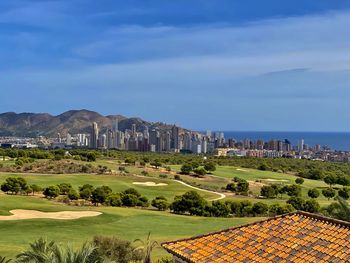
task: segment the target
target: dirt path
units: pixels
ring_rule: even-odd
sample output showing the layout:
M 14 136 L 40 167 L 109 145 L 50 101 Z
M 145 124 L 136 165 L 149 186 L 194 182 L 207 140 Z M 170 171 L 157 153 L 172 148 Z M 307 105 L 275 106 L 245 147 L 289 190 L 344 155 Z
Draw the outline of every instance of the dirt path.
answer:
M 72 211 L 50 212 L 44 212 L 33 210 L 29 210 L 15 209 L 17 210 L 12 210 L 9 212 L 13 215 L 7 216 L 0 216 L 0 221 L 22 220 L 25 219 L 48 219 L 67 220 L 78 219 L 84 217 L 94 217 L 102 214 L 103 213 L 92 211 Z
M 220 200 L 226 198 L 226 195 L 222 193 L 212 191 L 203 189 L 196 187 L 190 185 L 184 182 L 178 180 L 174 180 L 174 181 L 184 185 L 190 188 L 200 191 L 211 193 L 215 194 L 220 196 L 220 197 L 213 199 L 207 201 L 215 201 Z

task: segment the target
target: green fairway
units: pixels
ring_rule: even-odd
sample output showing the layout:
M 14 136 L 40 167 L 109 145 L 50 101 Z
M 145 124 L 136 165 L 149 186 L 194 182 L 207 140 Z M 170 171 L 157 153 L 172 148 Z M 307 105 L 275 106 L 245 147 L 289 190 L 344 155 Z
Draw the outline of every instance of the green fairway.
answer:
M 80 245 L 85 241 L 90 239 L 95 235 L 114 235 L 132 241 L 138 238 L 145 239 L 149 231 L 153 239 L 159 242 L 192 236 L 222 229 L 258 220 L 260 218 L 235 218 L 231 219 L 219 218 L 206 218 L 174 215 L 166 212 L 162 212 L 127 208 L 97 207 L 86 207 L 80 208 L 59 204 L 36 197 L 10 196 L 2 194 L 0 197 L 0 210 L 2 214 L 11 209 L 35 209 L 43 211 L 86 210 L 95 210 L 104 213 L 97 217 L 72 220 L 55 220 L 43 219 L 12 221 L 0 221 L 0 255 L 13 257 L 13 256 L 27 247 L 28 243 L 40 237 L 46 237 L 64 243 L 70 242 L 76 246 Z M 154 252 L 156 256 L 163 256 L 167 253 L 160 248 Z
M 229 166 L 217 166 L 216 172 L 212 172 L 213 178 L 208 180 L 200 179 L 194 177 L 188 176 L 184 176 L 184 180 L 191 182 L 195 182 L 202 185 L 212 185 L 218 189 L 225 186 L 225 184 L 231 181 L 235 177 L 247 180 L 250 184 L 250 189 L 255 195 L 259 195 L 260 191 L 260 187 L 256 187 L 254 186 L 256 182 L 263 184 L 295 184 L 295 180 L 297 176 L 289 174 L 279 173 L 268 171 L 263 171 L 245 168 L 240 168 Z M 301 185 L 302 189 L 302 195 L 304 198 L 308 198 L 307 191 L 312 188 L 317 188 L 321 191 L 329 186 L 321 180 L 304 179 L 304 183 Z M 250 198 L 251 202 L 261 201 L 265 202 L 269 204 L 278 203 L 284 203 L 288 198 L 288 196 L 284 196 L 283 199 L 258 199 Z M 322 205 L 326 205 L 331 204 L 332 200 L 329 201 L 321 194 L 317 201 Z M 232 196 L 227 199 L 233 199 L 240 200 L 247 199 L 247 197 L 239 196 Z M 181 167 L 180 165 L 173 165 L 171 167 L 173 171 L 179 172 Z M 335 185 L 336 188 L 342 186 Z M 210 178 L 210 175 L 206 177 Z M 223 180 L 226 179 L 227 181 Z
M 162 179 L 151 177 L 144 177 L 129 175 L 131 176 L 103 175 L 86 174 L 62 175 L 49 175 L 27 174 L 8 174 L 0 173 L 0 184 L 9 176 L 20 176 L 25 178 L 29 184 L 37 184 L 44 187 L 61 183 L 70 183 L 76 189 L 84 184 L 90 184 L 96 187 L 96 186 L 107 185 L 115 192 L 120 192 L 132 187 L 150 199 L 152 199 L 158 196 L 165 196 L 170 202 L 177 195 L 181 195 L 192 189 L 169 179 Z M 135 185 L 134 182 L 151 182 L 168 184 L 163 186 L 155 186 Z M 218 195 L 202 191 L 198 191 L 204 198 L 209 199 L 217 198 Z

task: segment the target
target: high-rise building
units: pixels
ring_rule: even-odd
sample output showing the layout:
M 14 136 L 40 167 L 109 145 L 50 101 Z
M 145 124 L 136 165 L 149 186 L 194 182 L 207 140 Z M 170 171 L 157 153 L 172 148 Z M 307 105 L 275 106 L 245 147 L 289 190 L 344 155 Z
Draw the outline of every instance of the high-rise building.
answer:
M 90 138 L 90 148 L 94 148 L 94 149 L 98 148 L 99 144 L 98 146 L 99 133 L 98 124 L 95 122 L 93 122 L 92 126 L 92 130 Z
M 165 140 L 164 147 L 164 151 L 169 152 L 170 152 L 171 148 L 171 134 L 168 130 L 165 134 Z
M 136 136 L 136 124 L 132 124 L 131 130 L 132 134 L 132 136 Z
M 259 140 L 256 141 L 256 149 L 261 150 L 265 149 L 264 148 L 264 141 L 259 139 Z
M 116 120 L 113 120 L 112 125 L 112 129 L 114 133 L 115 131 L 115 134 L 118 130 L 119 132 L 119 126 L 118 119 L 114 119 Z
M 72 145 L 72 136 L 68 133 L 67 132 L 66 139 L 66 145 Z
M 180 143 L 179 139 L 180 141 L 179 134 L 179 129 L 178 127 L 174 125 L 172 128 L 171 137 L 171 148 L 176 152 L 180 150 Z
M 108 130 L 107 133 L 107 146 L 108 144 L 107 148 L 111 149 L 115 149 L 116 147 L 116 137 L 115 139 L 116 132 L 115 132 L 112 130 Z
M 302 139 L 299 141 L 298 148 L 299 152 L 302 152 L 304 149 L 304 139 Z
M 105 149 L 107 148 L 107 136 L 106 134 L 102 134 L 99 139 L 99 147 Z

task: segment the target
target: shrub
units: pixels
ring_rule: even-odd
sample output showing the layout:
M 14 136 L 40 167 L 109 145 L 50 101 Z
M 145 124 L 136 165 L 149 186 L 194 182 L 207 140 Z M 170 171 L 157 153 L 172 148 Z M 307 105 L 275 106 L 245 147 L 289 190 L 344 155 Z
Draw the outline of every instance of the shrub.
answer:
M 320 194 L 319 190 L 315 188 L 311 189 L 308 191 L 308 196 L 311 198 L 318 198 Z
M 304 183 L 304 179 L 299 177 L 297 179 L 296 177 L 295 183 L 300 185 Z
M 258 215 L 266 215 L 269 210 L 269 208 L 267 204 L 260 202 L 255 203 L 252 207 L 252 212 L 255 216 Z
M 338 190 L 338 196 L 339 196 L 344 199 L 347 200 L 348 200 L 350 196 L 349 195 L 350 190 L 349 188 L 345 188 L 345 187 L 343 188 Z
M 122 203 L 120 194 L 112 194 L 107 197 L 107 204 L 113 207 L 118 207 L 122 206 Z
M 70 189 L 68 193 L 68 195 L 67 195 L 70 200 L 77 200 L 79 199 L 79 195 L 77 191 L 73 189 Z
M 51 199 L 51 198 L 55 198 L 59 196 L 60 190 L 58 186 L 54 185 L 50 186 L 44 189 L 43 193 L 45 197 Z
M 325 197 L 329 200 L 331 200 L 329 199 L 335 197 L 336 193 L 336 191 L 334 189 L 330 188 L 322 190 L 322 193 L 324 196 Z
M 190 164 L 183 164 L 181 168 L 181 173 L 183 174 L 187 174 L 187 175 L 191 173 L 193 169 L 193 166 Z
M 161 211 L 165 211 L 169 206 L 169 205 L 166 198 L 162 196 L 159 196 L 152 200 L 152 201 L 151 205 Z

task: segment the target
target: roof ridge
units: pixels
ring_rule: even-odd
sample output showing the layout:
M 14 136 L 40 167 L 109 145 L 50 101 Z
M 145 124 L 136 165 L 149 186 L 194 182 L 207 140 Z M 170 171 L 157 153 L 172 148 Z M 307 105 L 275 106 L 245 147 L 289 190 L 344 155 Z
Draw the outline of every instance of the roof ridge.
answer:
M 315 214 L 303 211 L 296 211 L 295 214 L 299 214 L 307 217 L 319 220 L 326 221 L 332 223 L 337 224 L 350 228 L 350 222 L 345 221 L 329 217 L 324 216 L 319 214 Z
M 268 218 L 245 224 L 240 225 L 222 230 L 212 232 L 188 238 L 185 238 L 173 241 L 167 242 L 162 242 L 161 245 L 162 246 L 174 243 L 191 240 L 208 236 L 222 233 L 241 228 L 259 224 L 267 222 L 281 218 L 284 218 L 288 216 L 296 215 L 300 215 L 319 220 L 341 225 L 350 228 L 350 222 L 348 222 L 328 217 L 317 214 L 301 211 L 295 211 L 289 213 Z

